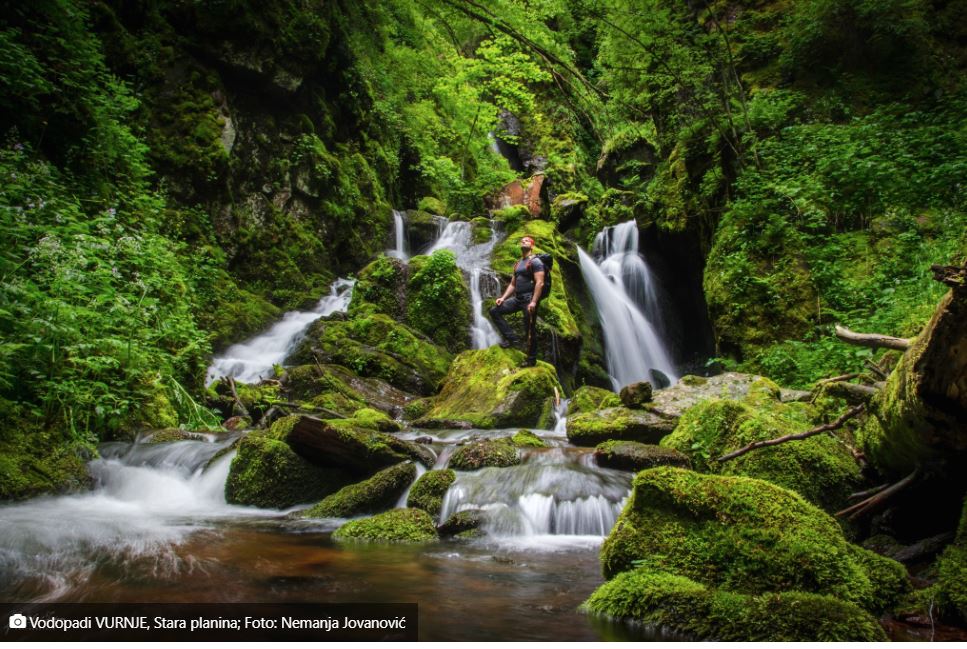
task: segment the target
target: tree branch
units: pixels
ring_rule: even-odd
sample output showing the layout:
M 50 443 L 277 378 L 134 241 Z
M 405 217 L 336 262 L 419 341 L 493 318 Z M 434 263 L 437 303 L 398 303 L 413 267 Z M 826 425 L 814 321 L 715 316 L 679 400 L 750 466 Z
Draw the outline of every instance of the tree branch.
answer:
M 786 442 L 805 439 L 812 436 L 840 428 L 847 421 L 865 410 L 865 405 L 861 404 L 851 408 L 834 421 L 817 427 L 801 433 L 792 434 L 773 439 L 754 442 L 744 447 L 718 458 L 717 462 L 725 462 L 745 454 L 756 449 L 778 445 Z
M 899 338 L 880 334 L 867 334 L 854 332 L 844 327 L 837 325 L 835 327 L 835 333 L 837 337 L 847 343 L 859 346 L 874 348 L 886 348 L 904 351 L 909 348 L 912 342 L 910 339 Z
M 884 489 L 878 491 L 868 498 L 836 513 L 836 517 L 848 515 L 848 520 L 854 520 L 877 508 L 890 498 L 904 489 L 914 482 L 919 472 L 919 466 L 915 470 L 898 482 Z

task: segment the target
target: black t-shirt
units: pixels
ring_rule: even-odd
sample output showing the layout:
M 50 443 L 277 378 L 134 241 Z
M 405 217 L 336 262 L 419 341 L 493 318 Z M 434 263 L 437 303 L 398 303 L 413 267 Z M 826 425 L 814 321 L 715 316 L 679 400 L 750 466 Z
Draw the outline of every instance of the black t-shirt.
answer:
M 532 256 L 525 259 L 518 260 L 515 266 L 514 272 L 515 276 L 515 294 L 519 296 L 529 296 L 533 294 L 535 283 L 534 277 L 535 273 L 545 271 L 543 264 L 537 256 Z

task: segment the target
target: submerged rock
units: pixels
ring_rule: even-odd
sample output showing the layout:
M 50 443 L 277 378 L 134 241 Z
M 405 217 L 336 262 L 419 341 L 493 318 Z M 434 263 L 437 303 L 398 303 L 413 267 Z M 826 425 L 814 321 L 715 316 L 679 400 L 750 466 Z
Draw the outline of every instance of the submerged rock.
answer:
M 677 420 L 645 410 L 634 410 L 624 407 L 612 407 L 601 410 L 584 413 L 568 418 L 566 426 L 567 437 L 574 444 L 584 446 L 593 446 L 603 441 L 612 440 L 626 440 L 654 444 L 673 431 Z
M 635 477 L 629 502 L 602 547 L 601 560 L 607 578 L 637 568 L 680 575 L 713 589 L 722 589 L 756 595 L 770 592 L 797 591 L 829 595 L 876 612 L 888 609 L 909 586 L 904 566 L 847 542 L 836 520 L 794 493 L 765 481 L 748 478 L 705 475 L 682 469 L 663 467 L 643 471 Z
M 711 588 L 683 576 L 660 571 L 638 569 L 622 573 L 596 590 L 582 607 L 589 612 L 656 626 L 703 640 L 758 642 L 833 641 L 885 641 L 887 637 L 875 617 L 857 605 L 830 596 L 801 592 L 778 592 L 753 595 Z
M 471 471 L 486 467 L 506 467 L 520 464 L 520 458 L 516 447 L 510 438 L 490 439 L 474 440 L 459 448 L 451 455 L 448 466 L 453 469 Z
M 380 471 L 366 480 L 344 487 L 337 492 L 328 496 L 316 505 L 300 513 L 301 517 L 318 518 L 334 517 L 343 518 L 382 511 L 393 506 L 399 499 L 416 477 L 416 466 L 411 462 L 405 462 Z
M 456 478 L 455 471 L 448 469 L 428 471 L 418 479 L 411 489 L 407 499 L 407 507 L 422 509 L 437 519 L 440 513 L 444 496 Z
M 602 467 L 631 471 L 635 472 L 659 466 L 672 466 L 690 468 L 690 461 L 688 457 L 676 450 L 654 445 L 628 441 L 611 440 L 602 443 L 597 446 L 594 454 L 597 464 Z
M 361 541 L 391 543 L 423 543 L 436 540 L 438 536 L 431 517 L 424 510 L 408 508 L 406 509 L 396 509 L 367 518 L 351 521 L 338 528 L 333 534 L 333 538 L 338 541 Z
M 487 349 L 463 352 L 455 358 L 441 390 L 426 416 L 413 423 L 418 427 L 434 428 L 437 421 L 464 422 L 470 427 L 491 428 L 517 426 L 538 426 L 550 417 L 548 399 L 553 398 L 555 389 L 562 391 L 553 366 L 539 361 L 536 367 L 523 368 L 524 354 L 518 351 L 494 346 Z
M 437 528 L 438 533 L 442 536 L 451 536 L 464 535 L 469 532 L 479 529 L 485 521 L 485 514 L 484 510 L 478 509 L 467 509 L 456 512 Z

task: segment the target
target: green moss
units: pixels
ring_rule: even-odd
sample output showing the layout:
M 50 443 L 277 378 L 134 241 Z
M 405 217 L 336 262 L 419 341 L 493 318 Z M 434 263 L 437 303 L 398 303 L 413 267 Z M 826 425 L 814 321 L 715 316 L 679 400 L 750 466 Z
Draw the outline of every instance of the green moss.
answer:
M 689 468 L 690 462 L 687 456 L 673 449 L 664 448 L 660 446 L 628 441 L 611 440 L 599 444 L 595 449 L 595 459 L 599 466 L 638 472 L 644 469 L 660 466 L 673 466 Z
M 452 352 L 457 352 L 467 348 L 472 317 L 469 293 L 453 252 L 447 249 L 434 251 L 429 257 L 415 257 L 410 260 L 410 276 L 407 286 L 406 320 L 408 324 Z
M 524 429 L 514 434 L 511 438 L 512 443 L 519 448 L 544 448 L 549 447 L 547 443 L 531 431 Z
M 92 481 L 87 469 L 86 461 L 96 456 L 96 450 L 91 446 L 54 431 L 45 431 L 32 428 L 18 429 L 10 422 L 0 433 L 0 501 L 24 499 L 47 493 L 59 493 L 83 489 L 91 485 Z
M 391 418 L 384 412 L 370 408 L 363 408 L 354 412 L 350 419 L 355 425 L 385 432 L 398 432 L 401 428 L 400 424 Z
M 475 244 L 482 244 L 490 241 L 493 236 L 493 231 L 490 219 L 483 217 L 476 217 L 471 220 L 472 226 L 472 239 Z
M 620 439 L 652 444 L 657 442 L 674 430 L 676 420 L 645 410 L 635 410 L 619 406 L 579 414 L 568 418 L 566 426 L 567 438 L 574 444 L 584 446 L 593 446 L 603 441 Z
M 444 216 L 448 214 L 446 204 L 438 198 L 428 196 L 420 199 L 417 205 L 418 210 L 435 215 Z
M 235 381 L 235 388 L 238 399 L 244 406 L 250 416 L 257 420 L 275 404 L 283 400 L 278 383 L 247 384 Z M 209 405 L 219 411 L 226 417 L 242 415 L 228 383 L 220 379 L 208 387 L 207 392 Z M 177 427 L 177 417 L 174 425 L 164 427 Z M 269 375 L 265 378 L 274 378 Z
M 391 257 L 381 256 L 359 271 L 348 312 L 353 316 L 370 308 L 398 319 L 403 319 L 405 312 L 407 270 L 405 262 Z
M 516 205 L 499 209 L 492 211 L 492 218 L 503 225 L 504 231 L 516 231 L 524 221 L 531 219 L 531 215 L 529 209 L 523 205 Z
M 685 411 L 673 433 L 661 441 L 662 446 L 675 449 L 689 456 L 695 469 L 761 478 L 796 491 L 812 502 L 828 509 L 838 508 L 861 481 L 859 468 L 845 444 L 833 435 L 821 435 L 772 447 L 759 449 L 724 463 L 717 463 L 716 458 L 756 441 L 766 440 L 811 429 L 817 424 L 816 412 L 810 405 L 802 403 L 782 403 L 778 400 L 779 388 L 771 381 L 760 379 L 752 384 L 747 395 L 740 400 L 714 399 L 700 403 Z
M 195 432 L 187 431 L 177 428 L 169 428 L 150 432 L 150 433 L 141 439 L 141 443 L 148 443 L 153 444 L 174 442 L 181 441 L 203 441 L 206 439 L 203 434 Z
M 903 566 L 884 558 L 875 558 L 848 543 L 835 520 L 793 492 L 764 481 L 740 477 L 709 476 L 682 469 L 663 467 L 643 471 L 634 478 L 632 495 L 602 549 L 602 563 L 608 578 L 637 566 L 684 576 L 707 586 L 747 594 L 786 591 L 799 591 L 830 595 L 876 612 L 892 605 L 908 586 Z
M 410 491 L 407 501 L 407 507 L 424 510 L 436 519 L 439 516 L 445 494 L 456 478 L 455 472 L 450 469 L 428 471 L 418 479 Z
M 583 413 L 593 412 L 598 410 L 622 405 L 619 396 L 613 392 L 603 388 L 585 385 L 577 389 L 572 396 L 568 405 L 568 415 L 571 416 Z
M 252 433 L 241 440 L 236 457 L 232 461 L 225 487 L 226 500 L 230 503 L 277 509 L 284 509 L 297 504 L 321 499 L 351 481 L 350 476 L 340 469 L 315 466 L 297 454 L 277 436 L 284 436 L 283 429 L 292 422 L 289 417 L 290 423 L 280 419 L 269 434 Z
M 498 439 L 478 439 L 463 445 L 450 456 L 450 462 L 448 466 L 459 471 L 474 471 L 489 466 L 502 467 L 520 465 L 520 457 L 514 444 L 509 437 L 502 437 Z
M 338 541 L 360 541 L 384 543 L 422 543 L 434 541 L 438 538 L 431 516 L 421 509 L 396 509 L 372 517 L 348 522 L 334 532 L 333 538 Z
M 161 429 L 166 428 L 177 428 L 180 422 L 178 413 L 169 397 L 169 391 L 160 380 L 151 383 L 147 388 L 147 394 L 140 413 L 141 420 L 145 427 Z
M 752 642 L 835 641 L 884 641 L 886 637 L 876 618 L 856 605 L 830 596 L 801 592 L 780 592 L 751 595 L 710 588 L 684 577 L 659 571 L 639 569 L 621 574 L 596 590 L 583 606 L 588 612 L 652 625 L 704 640 Z
M 954 543 L 947 547 L 937 563 L 937 574 L 938 580 L 936 585 L 937 599 L 944 616 L 952 620 L 967 621 L 967 499 L 965 502 L 958 530 Z
M 433 406 L 433 397 L 428 397 L 410 400 L 403 408 L 403 418 L 410 421 L 425 416 Z
M 349 485 L 330 495 L 314 506 L 300 513 L 302 517 L 321 518 L 334 517 L 343 518 L 382 511 L 394 505 L 416 477 L 416 467 L 412 462 L 406 462 L 381 470 L 371 477 L 361 482 Z
M 439 395 L 424 419 L 433 420 L 465 421 L 482 428 L 517 426 L 535 426 L 541 418 L 546 398 L 553 397 L 555 389 L 562 391 L 552 365 L 541 362 L 530 368 L 520 368 L 525 358 L 521 352 L 493 346 L 487 349 L 463 352 L 455 358 Z

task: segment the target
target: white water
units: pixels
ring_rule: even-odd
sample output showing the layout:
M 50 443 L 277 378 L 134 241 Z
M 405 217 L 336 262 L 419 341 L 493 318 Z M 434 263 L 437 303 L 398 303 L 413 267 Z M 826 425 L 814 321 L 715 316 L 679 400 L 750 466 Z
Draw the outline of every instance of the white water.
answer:
M 331 285 L 330 294 L 323 297 L 311 311 L 288 311 L 281 320 L 273 325 L 265 332 L 246 342 L 232 345 L 221 355 L 214 358 L 207 372 L 206 384 L 210 384 L 221 377 L 233 377 L 240 382 L 255 383 L 272 374 L 273 366 L 283 362 L 310 324 L 321 317 L 346 311 L 352 296 L 353 280 L 339 278 Z
M 609 533 L 622 509 L 630 488 L 630 474 L 596 467 L 587 453 L 577 458 L 560 447 L 530 453 L 522 465 L 505 468 L 486 468 L 468 473 L 458 472 L 458 477 L 445 496 L 440 520 L 444 521 L 455 512 L 467 509 L 481 509 L 488 513 L 483 529 L 493 538 L 516 539 L 549 535 L 575 537 L 585 543 L 588 537 L 604 537 Z
M 597 307 L 603 332 L 608 369 L 615 390 L 634 382 L 645 380 L 655 382 L 651 370 L 661 371 L 673 384 L 678 378 L 668 353 L 653 323 L 658 307 L 651 273 L 638 252 L 638 231 L 634 220 L 602 231 L 595 240 L 596 261 L 579 247 L 578 252 L 582 274 Z M 644 303 L 641 308 L 633 296 L 639 296 Z
M 473 243 L 472 226 L 469 222 L 454 221 L 446 223 L 436 242 L 428 249 L 427 254 L 442 249 L 450 249 L 456 256 L 457 266 L 469 274 L 473 318 L 472 331 L 472 345 L 474 349 L 485 349 L 499 342 L 501 338 L 493 325 L 484 314 L 485 301 L 490 297 L 494 297 L 499 289 L 497 277 L 490 267 L 490 256 L 497 242 L 497 233 L 491 223 L 491 237 L 488 241 L 478 244 Z
M 33 499 L 28 502 L 0 507 L 0 579 L 6 583 L 26 581 L 41 585 L 42 599 L 53 599 L 68 593 L 71 587 L 85 581 L 94 565 L 90 562 L 111 559 L 126 565 L 135 558 L 150 559 L 152 573 L 171 574 L 190 569 L 172 548 L 190 534 L 209 527 L 217 520 L 279 513 L 225 504 L 224 487 L 234 452 L 227 453 L 206 469 L 206 465 L 216 453 L 231 444 L 231 438 L 220 442 L 185 441 L 164 444 L 108 445 L 101 449 L 104 457 L 90 463 L 89 468 L 97 486 L 93 491 L 83 494 Z
M 405 218 L 404 213 L 398 210 L 393 210 L 395 234 L 395 245 L 394 249 L 387 251 L 387 255 L 393 257 L 406 261 L 409 259 L 408 247 L 405 229 Z

